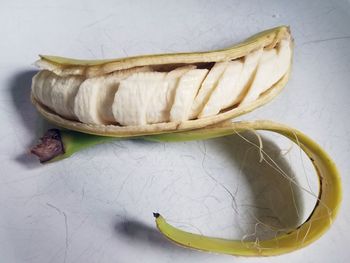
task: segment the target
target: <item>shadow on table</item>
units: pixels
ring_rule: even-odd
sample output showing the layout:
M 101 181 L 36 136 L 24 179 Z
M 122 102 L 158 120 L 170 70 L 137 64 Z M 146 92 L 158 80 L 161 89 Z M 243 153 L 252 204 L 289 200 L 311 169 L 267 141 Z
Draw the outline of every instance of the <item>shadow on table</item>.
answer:
M 148 244 L 153 247 L 159 248 L 162 250 L 166 250 L 171 251 L 175 253 L 185 253 L 187 254 L 192 252 L 187 249 L 180 246 L 176 246 L 168 240 L 154 227 L 149 226 L 139 221 L 130 219 L 126 219 L 126 220 L 116 223 L 114 229 L 116 234 L 125 237 L 131 241 L 133 245 L 141 244 L 143 245 Z M 202 254 L 197 251 L 191 250 L 199 256 Z
M 40 117 L 34 107 L 31 103 L 30 99 L 31 85 L 32 77 L 38 72 L 34 70 L 27 70 L 25 71 L 21 71 L 17 73 L 13 76 L 9 86 L 9 90 L 16 113 L 19 117 L 25 130 L 28 135 L 28 145 L 23 149 L 23 153 L 16 157 L 15 160 L 22 165 L 28 168 L 34 168 L 39 166 L 39 163 L 36 157 L 30 154 L 29 151 L 30 147 L 34 145 L 49 125 L 44 119 Z
M 280 169 L 284 171 L 286 175 L 283 175 L 273 166 L 268 165 L 265 161 L 259 163 L 259 151 L 253 146 L 240 137 L 236 135 L 213 140 L 210 144 L 210 146 L 218 147 L 214 150 L 226 154 L 233 159 L 232 166 L 236 167 L 240 167 L 242 177 L 252 197 L 249 204 L 241 200 L 237 207 L 245 216 L 248 214 L 250 223 L 240 226 L 244 234 L 249 234 L 254 233 L 254 235 L 246 237 L 246 240 L 254 240 L 257 236 L 259 240 L 268 239 L 273 239 L 278 234 L 289 231 L 296 228 L 302 223 L 301 221 L 303 206 L 300 196 L 301 189 L 291 183 L 290 179 L 296 180 L 295 174 L 284 156 L 281 156 L 281 149 L 273 142 L 266 137 L 261 136 L 264 151 L 273 159 Z M 121 234 L 131 239 L 136 243 L 150 243 L 155 245 L 164 249 L 174 249 L 176 246 L 160 234 L 156 228 L 148 226 L 140 222 L 133 220 L 127 220 L 116 225 L 115 230 L 117 234 Z M 255 134 L 251 132 L 246 132 L 241 135 L 254 144 L 258 144 L 258 140 Z M 235 186 L 225 185 L 232 195 L 228 200 L 224 201 L 231 202 L 235 196 L 234 192 Z M 213 175 L 220 181 L 225 182 L 224 178 L 219 177 L 223 175 Z M 178 246 L 178 251 L 182 252 L 184 248 Z M 257 228 L 256 222 L 260 222 Z M 244 220 L 243 216 L 240 220 Z
M 260 154 L 258 148 L 254 145 L 259 145 L 259 141 L 257 135 L 253 132 L 245 132 L 241 134 L 223 138 L 218 140 L 218 151 L 226 153 L 233 158 L 232 166 L 240 167 L 241 175 L 245 183 L 252 198 L 250 204 L 241 202 L 237 208 L 248 212 L 246 220 L 253 223 L 245 229 L 246 234 L 255 233 L 246 240 L 253 240 L 257 237 L 261 240 L 275 238 L 276 234 L 287 232 L 297 227 L 302 223 L 303 211 L 304 207 L 301 198 L 301 188 L 291 182 L 292 180 L 297 181 L 296 175 L 285 156 L 281 155 L 281 148 L 267 137 L 260 133 L 261 140 L 263 146 L 264 157 L 268 162 L 264 160 L 260 162 Z M 273 161 L 269 160 L 269 156 Z M 279 228 L 279 232 L 275 231 Z M 236 189 L 232 186 L 231 189 Z

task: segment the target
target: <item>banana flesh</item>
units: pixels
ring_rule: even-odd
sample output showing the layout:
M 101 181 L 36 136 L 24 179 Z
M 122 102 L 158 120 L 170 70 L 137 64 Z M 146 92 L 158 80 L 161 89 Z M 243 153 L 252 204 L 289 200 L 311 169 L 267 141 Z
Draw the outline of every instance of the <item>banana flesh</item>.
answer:
M 32 84 L 32 97 L 33 97 L 41 103 L 49 108 L 53 110 L 53 106 L 51 101 L 51 91 L 56 81 L 56 80 L 59 76 L 47 70 L 43 70 L 39 72 L 33 77 Z
M 136 73 L 151 71 L 150 67 L 139 67 L 128 70 L 120 71 L 104 76 L 89 78 L 82 82 L 74 99 L 74 112 L 78 119 L 80 121 L 84 123 L 105 124 L 111 124 L 116 123 L 112 110 L 115 94 L 121 81 Z M 61 112 L 57 111 L 55 112 L 59 113 Z
M 241 105 L 247 104 L 255 100 L 264 92 L 270 88 L 277 81 L 284 75 L 290 65 L 291 55 L 290 43 L 286 40 L 282 39 L 276 48 L 270 50 L 264 51 L 258 65 L 256 74 L 254 78 L 253 82 L 249 88 L 248 92 L 242 100 Z
M 147 113 L 146 111 L 147 119 L 147 123 L 153 124 L 154 123 L 168 122 L 170 119 L 170 111 L 175 99 L 175 95 L 179 80 L 186 73 L 190 70 L 195 69 L 197 66 L 183 66 L 185 67 L 180 67 L 173 70 L 166 74 L 164 81 L 167 83 L 167 88 L 161 89 L 156 89 L 155 92 L 151 98 L 147 108 Z
M 74 110 L 75 105 L 75 98 L 80 86 L 84 79 L 80 76 L 67 76 L 63 77 L 55 74 L 55 73 L 45 70 L 43 70 L 34 76 L 32 88 L 32 94 L 42 103 L 52 110 L 64 117 L 73 120 L 78 119 Z
M 208 69 L 193 69 L 184 74 L 180 79 L 178 85 L 176 89 L 176 93 L 173 105 L 172 105 L 170 113 L 170 121 L 175 122 L 179 122 L 188 120 L 190 113 L 193 101 L 202 83 L 208 72 Z
M 193 103 L 191 109 L 190 119 L 195 119 L 202 111 L 209 99 L 211 94 L 218 84 L 219 81 L 224 72 L 228 66 L 230 62 L 217 62 L 212 68 L 209 72 L 207 76 L 204 80 L 198 93 L 195 98 Z
M 240 61 L 231 61 L 225 70 L 218 84 L 212 93 L 208 101 L 200 113 L 198 118 L 201 118 L 216 115 L 219 113 L 222 108 L 226 108 L 232 106 L 230 102 L 235 101 L 237 97 L 241 91 L 236 88 L 238 82 L 240 78 L 243 67 L 243 63 Z
M 168 87 L 168 83 L 163 81 L 167 73 L 155 72 L 151 72 L 149 73 L 140 73 L 132 75 L 131 77 L 125 80 L 121 81 L 120 86 L 117 93 L 115 94 L 115 98 L 113 104 L 113 113 L 116 120 L 122 125 L 145 125 L 147 122 L 146 118 L 147 114 L 146 110 L 151 99 L 156 90 L 166 90 Z

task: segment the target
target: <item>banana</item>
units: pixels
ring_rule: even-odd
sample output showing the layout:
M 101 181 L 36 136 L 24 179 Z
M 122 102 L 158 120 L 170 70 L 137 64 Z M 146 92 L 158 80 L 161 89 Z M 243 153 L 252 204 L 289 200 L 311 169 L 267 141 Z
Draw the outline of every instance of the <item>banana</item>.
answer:
M 252 52 L 246 56 L 244 58 L 244 64 L 239 81 L 237 85 L 237 90 L 240 91 L 240 94 L 237 94 L 236 98 L 230 102 L 228 103 L 228 107 L 236 104 L 242 101 L 242 100 L 245 96 L 251 84 L 255 77 L 257 66 L 263 53 L 263 49 L 259 49 L 256 51 Z
M 120 82 L 120 85 L 118 91 L 115 96 L 112 108 L 115 119 L 120 125 L 134 125 L 134 126 L 147 124 L 147 116 L 146 111 L 153 94 L 155 94 L 156 90 L 166 90 L 169 84 L 165 81 L 166 73 L 156 72 L 148 72 L 146 73 L 137 73 L 126 79 Z
M 175 99 L 170 112 L 170 121 L 176 122 L 187 121 L 190 117 L 190 113 L 193 102 L 196 95 L 202 83 L 208 72 L 208 69 L 193 69 L 184 74 L 180 79 L 176 91 Z
M 139 67 L 131 69 L 120 71 L 104 76 L 89 78 L 85 80 L 80 86 L 74 101 L 74 112 L 75 114 L 81 122 L 91 124 L 111 124 L 116 123 L 112 110 L 115 95 L 118 89 L 120 81 L 136 73 L 151 71 L 151 67 Z
M 80 76 L 70 76 L 65 78 L 59 77 L 55 84 L 52 88 L 51 94 L 52 100 L 52 105 L 55 111 L 56 112 L 65 117 L 71 119 L 76 120 L 77 118 L 74 111 L 74 100 L 76 95 L 83 80 Z
M 171 107 L 174 102 L 175 94 L 179 79 L 183 75 L 190 70 L 196 68 L 196 66 L 191 65 L 177 68 L 169 72 L 165 77 L 164 81 L 167 82 L 167 88 L 155 90 L 155 94 L 153 94 L 148 105 L 146 112 L 147 123 L 151 124 L 156 123 L 166 122 L 170 121 L 170 113 Z
M 49 71 L 44 70 L 40 72 L 34 77 L 35 81 L 33 81 L 32 90 L 36 97 L 46 106 L 59 114 L 64 117 L 72 120 L 76 120 L 77 118 L 74 112 L 74 99 L 81 83 L 82 83 L 83 79 L 81 76 L 69 76 L 63 77 Z
M 291 56 L 292 54 L 290 41 L 286 40 L 281 40 L 278 45 L 277 48 L 269 50 L 264 51 L 260 60 L 255 77 L 247 93 L 243 99 L 240 105 L 241 106 L 245 105 L 253 101 L 257 100 L 260 95 L 267 90 L 272 87 L 272 85 L 282 78 L 284 74 L 286 74 L 291 63 Z
M 194 119 L 198 117 L 199 113 L 203 110 L 203 108 L 209 99 L 210 96 L 212 92 L 216 87 L 220 78 L 229 64 L 229 62 L 217 62 L 211 69 L 207 76 L 203 82 L 197 95 L 196 96 L 192 106 L 191 109 L 190 119 Z
M 31 90 L 32 92 L 32 96 L 42 104 L 53 110 L 51 94 L 52 87 L 56 81 L 56 75 L 53 73 L 47 70 L 44 70 L 40 71 L 33 77 Z
M 231 61 L 225 70 L 217 86 L 212 93 L 208 101 L 201 112 L 198 117 L 200 118 L 212 116 L 217 115 L 220 111 L 220 110 L 230 106 L 230 102 L 238 97 L 241 91 L 237 89 L 237 84 L 239 80 L 243 67 L 243 63 L 240 61 Z
M 38 64 L 43 70 L 33 79 L 32 100 L 37 109 L 48 119 L 58 125 L 66 128 L 93 134 L 121 137 L 137 136 L 198 129 L 228 120 L 253 110 L 268 102 L 278 94 L 289 78 L 292 49 L 292 39 L 288 27 L 279 27 L 258 34 L 231 48 L 208 52 L 152 55 L 113 60 L 85 61 L 49 56 L 42 56 Z

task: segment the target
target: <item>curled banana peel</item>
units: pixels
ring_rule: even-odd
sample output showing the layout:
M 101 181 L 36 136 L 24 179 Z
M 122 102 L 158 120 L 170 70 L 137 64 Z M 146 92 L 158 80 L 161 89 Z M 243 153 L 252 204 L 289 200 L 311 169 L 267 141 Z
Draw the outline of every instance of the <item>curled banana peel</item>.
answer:
M 158 229 L 163 234 L 169 239 L 182 246 L 205 251 L 235 255 L 248 256 L 270 256 L 288 253 L 306 246 L 321 237 L 331 225 L 338 211 L 341 201 L 342 193 L 340 176 L 335 164 L 324 150 L 315 142 L 306 135 L 295 129 L 282 124 L 269 121 L 260 120 L 252 122 L 227 122 L 200 129 L 189 131 L 156 135 L 151 135 L 140 137 L 133 137 L 150 141 L 161 142 L 177 142 L 208 139 L 226 136 L 246 131 L 259 130 L 269 131 L 281 134 L 297 144 L 306 154 L 312 162 L 318 175 L 319 183 L 319 191 L 316 205 L 308 219 L 296 229 L 288 233 L 282 234 L 271 240 L 263 240 L 258 243 L 250 241 L 230 240 L 218 238 L 208 237 L 183 231 L 167 223 L 163 217 L 158 213 L 154 213 L 155 218 Z M 74 153 L 84 148 L 118 139 L 116 138 L 97 136 L 66 130 L 56 131 L 59 132 L 63 148 L 63 152 L 50 160 L 50 162 L 55 161 L 69 157 Z
M 340 205 L 342 194 L 340 176 L 335 164 L 324 150 L 315 142 L 307 136 L 296 129 L 280 124 L 269 121 L 257 121 L 253 122 L 242 122 L 227 124 L 222 127 L 205 129 L 175 134 L 177 133 L 163 135 L 153 136 L 152 140 L 159 141 L 178 141 L 191 140 L 195 138 L 205 139 L 224 136 L 248 130 L 262 130 L 274 132 L 280 134 L 297 143 L 306 154 L 312 162 L 318 176 L 319 182 L 319 192 L 316 205 L 308 219 L 296 229 L 288 233 L 283 234 L 271 240 L 263 240 L 258 243 L 250 241 L 230 240 L 218 238 L 208 237 L 183 231 L 168 224 L 160 214 L 154 213 L 158 229 L 162 233 L 169 239 L 180 245 L 187 247 L 211 252 L 245 256 L 270 256 L 288 253 L 306 246 L 315 241 L 323 235 L 331 225 L 338 211 Z

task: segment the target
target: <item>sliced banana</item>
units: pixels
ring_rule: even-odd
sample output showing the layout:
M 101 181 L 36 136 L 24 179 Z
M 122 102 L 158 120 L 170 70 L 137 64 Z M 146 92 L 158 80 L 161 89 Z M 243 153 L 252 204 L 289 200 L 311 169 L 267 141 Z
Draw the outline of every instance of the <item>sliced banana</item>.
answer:
M 55 73 L 45 70 L 38 73 L 34 78 L 32 89 L 34 96 L 38 98 L 42 103 L 62 116 L 68 119 L 77 120 L 76 116 L 74 113 L 74 99 L 81 83 L 82 83 L 83 79 L 81 76 L 74 76 L 72 75 L 64 77 L 55 74 Z
M 170 112 L 170 120 L 176 122 L 185 121 L 189 119 L 190 115 L 191 108 L 195 97 L 202 83 L 208 72 L 208 69 L 193 69 L 184 74 L 180 79 L 176 91 L 174 102 Z
M 190 119 L 192 119 L 196 118 L 203 109 L 203 108 L 208 101 L 210 96 L 212 92 L 216 87 L 220 78 L 229 64 L 229 62 L 217 62 L 211 69 L 201 86 L 197 95 L 191 108 Z
M 238 104 L 244 105 L 255 100 L 285 74 L 289 66 L 291 57 L 290 40 L 281 40 L 277 47 L 269 50 L 259 49 L 248 54 L 241 60 L 215 63 L 211 69 L 196 69 L 196 65 L 189 65 L 176 68 L 169 72 L 154 72 L 150 66 L 132 68 L 115 72 L 107 75 L 85 79 L 79 75 L 60 76 L 47 70 L 40 71 L 34 78 L 32 89 L 34 95 L 40 102 L 67 119 L 79 120 L 81 122 L 89 124 L 101 124 L 140 125 L 168 122 L 181 122 L 191 119 L 215 116 L 222 110 Z M 121 89 L 117 90 L 122 81 Z
M 42 70 L 37 73 L 33 78 L 32 85 L 32 93 L 35 98 L 43 104 L 53 110 L 51 93 L 52 89 L 52 87 L 56 81 L 57 77 L 57 75 L 47 70 Z
M 39 111 L 52 122 L 67 128 L 90 133 L 114 136 L 132 136 L 182 130 L 198 129 L 231 119 L 251 111 L 268 102 L 279 93 L 288 80 L 291 61 L 293 43 L 289 28 L 282 26 L 258 34 L 235 46 L 218 51 L 153 55 L 107 60 L 85 61 L 52 56 L 42 56 L 38 64 L 43 70 L 33 78 L 32 93 L 32 101 Z
M 111 109 L 111 107 L 103 107 L 107 98 L 108 101 L 108 96 L 114 96 L 119 84 L 120 79 L 113 76 L 109 76 L 105 77 L 98 77 L 85 80 L 81 85 L 79 90 L 75 99 L 74 111 L 80 121 L 85 123 L 92 124 L 104 124 L 111 123 L 115 122 L 114 117 L 113 119 L 109 118 L 109 115 L 106 111 Z M 103 116 L 102 112 L 107 113 Z
M 244 57 L 244 63 L 240 78 L 237 84 L 237 91 L 241 91 L 239 95 L 232 99 L 233 100 L 229 103 L 229 107 L 230 106 L 234 105 L 240 102 L 244 97 L 248 91 L 252 82 L 254 79 L 257 67 L 263 53 L 263 48 L 256 50 Z
M 147 123 L 151 124 L 156 123 L 166 122 L 170 120 L 170 109 L 173 104 L 175 95 L 176 88 L 178 84 L 180 77 L 190 70 L 197 68 L 193 64 L 188 66 L 180 67 L 173 70 L 166 74 L 164 81 L 169 85 L 161 86 L 167 88 L 157 89 L 156 88 L 155 92 L 151 98 L 146 111 L 146 115 Z
M 198 117 L 201 118 L 215 115 L 219 113 L 221 109 L 227 108 L 227 107 L 231 106 L 232 101 L 235 101 L 241 92 L 237 86 L 243 67 L 243 63 L 240 61 L 232 61 L 228 65 L 219 81 L 216 88 L 213 91 L 208 101 L 201 112 Z
M 240 106 L 245 105 L 259 98 L 260 95 L 265 91 L 270 88 L 280 79 L 287 73 L 290 63 L 292 53 L 289 40 L 285 39 L 286 40 L 281 40 L 276 48 L 268 50 L 264 50 L 262 56 L 258 65 L 256 74 L 254 79 L 247 93 L 240 104 Z
M 165 81 L 166 73 L 156 72 L 149 72 L 145 73 L 137 73 L 126 79 L 121 81 L 119 87 L 118 92 L 116 92 L 112 108 L 114 117 L 117 122 L 122 125 L 143 125 L 147 124 L 146 112 L 149 102 L 158 89 L 164 90 L 168 88 L 168 83 Z
M 133 74 L 140 72 L 152 71 L 150 67 L 139 67 L 127 70 L 119 71 L 105 76 L 90 78 L 86 79 L 81 85 L 75 98 L 74 111 L 79 120 L 82 122 L 90 124 L 111 124 L 116 123 L 112 110 L 115 94 L 118 88 L 120 81 L 127 78 Z
M 55 83 L 52 88 L 51 94 L 52 100 L 52 105 L 55 111 L 66 118 L 76 120 L 77 118 L 74 112 L 74 100 L 77 93 L 79 89 L 80 85 L 83 81 L 83 78 L 80 76 L 68 76 L 66 77 L 58 77 Z

